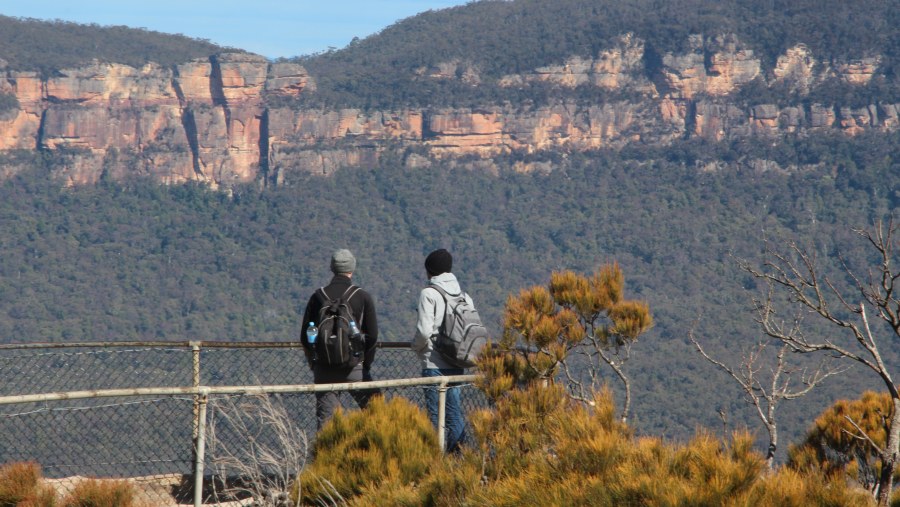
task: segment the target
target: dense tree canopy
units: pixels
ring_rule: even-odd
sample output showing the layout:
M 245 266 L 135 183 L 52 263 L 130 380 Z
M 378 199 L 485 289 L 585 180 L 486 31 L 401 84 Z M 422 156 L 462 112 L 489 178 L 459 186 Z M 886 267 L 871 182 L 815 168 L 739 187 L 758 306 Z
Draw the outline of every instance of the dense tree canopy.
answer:
M 339 50 L 299 58 L 317 79 L 319 90 L 304 100 L 328 104 L 346 104 L 355 107 L 382 107 L 500 103 L 507 101 L 517 105 L 524 99 L 540 101 L 547 91 L 536 84 L 520 91 L 501 88 L 494 84 L 501 76 L 532 71 L 538 67 L 561 63 L 573 55 L 592 59 L 621 35 L 629 32 L 646 41 L 645 67 L 652 72 L 666 53 L 685 53 L 688 49 L 688 35 L 700 34 L 707 38 L 733 33 L 762 59 L 764 68 L 771 69 L 778 57 L 795 44 L 805 43 L 821 65 L 882 54 L 882 71 L 888 75 L 887 82 L 878 86 L 882 100 L 900 97 L 895 83 L 900 52 L 900 34 L 894 29 L 900 21 L 900 7 L 896 0 L 827 1 L 807 0 L 625 0 L 524 0 L 504 1 L 484 0 L 449 9 L 430 11 L 399 21 L 376 34 Z M 483 79 L 477 87 L 457 80 L 411 79 L 416 70 L 455 60 L 476 70 Z M 855 101 L 868 92 L 845 89 Z
M 140 67 L 149 62 L 154 62 L 167 66 L 183 63 L 196 58 L 205 57 L 226 49 L 208 41 L 189 37 L 121 26 L 86 25 L 63 21 L 45 21 L 10 17 L 0 15 L 0 56 L 13 70 L 36 70 L 50 76 L 55 70 L 77 67 L 88 63 L 95 59 L 106 62 L 120 63 Z

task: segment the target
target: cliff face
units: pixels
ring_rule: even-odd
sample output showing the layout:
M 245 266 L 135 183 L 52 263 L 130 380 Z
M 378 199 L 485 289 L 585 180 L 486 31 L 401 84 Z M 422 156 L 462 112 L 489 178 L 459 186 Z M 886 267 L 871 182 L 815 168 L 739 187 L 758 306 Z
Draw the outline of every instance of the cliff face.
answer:
M 301 110 L 267 106 L 269 96 L 296 96 L 314 91 L 314 79 L 298 64 L 270 63 L 262 57 L 243 54 L 223 54 L 166 68 L 151 64 L 139 69 L 122 65 L 97 63 L 83 68 L 67 69 L 46 80 L 31 72 L 6 71 L 0 92 L 16 96 L 19 107 L 0 112 L 0 150 L 47 150 L 61 155 L 55 171 L 73 185 L 94 183 L 105 177 L 121 178 L 131 174 L 146 175 L 166 183 L 201 181 L 222 187 L 262 179 L 275 185 L 297 170 L 326 175 L 340 167 L 374 165 L 384 150 L 419 146 L 405 161 L 412 166 L 427 165 L 430 158 L 468 155 L 485 158 L 511 151 L 530 153 L 551 149 L 582 150 L 622 146 L 630 142 L 665 144 L 691 136 L 714 140 L 836 130 L 853 136 L 867 130 L 893 130 L 900 127 L 900 104 L 875 104 L 855 109 L 832 104 L 777 106 L 773 104 L 742 105 L 733 99 L 735 93 L 752 82 L 783 86 L 804 95 L 828 80 L 839 79 L 851 85 L 864 85 L 879 74 L 879 56 L 823 65 L 803 44 L 790 48 L 770 70 L 734 36 L 690 37 L 687 53 L 659 55 L 658 62 L 649 65 L 643 41 L 628 33 L 592 59 L 577 57 L 524 74 L 505 76 L 496 83 L 511 88 L 538 81 L 561 87 L 598 87 L 623 98 L 590 105 L 561 104 L 554 106 L 497 105 L 474 109 L 425 108 L 388 111 L 358 110 Z M 484 83 L 474 66 L 455 61 L 417 70 L 410 79 L 459 79 L 473 87 Z
M 54 77 L 42 81 L 36 73 L 8 72 L 0 91 L 16 95 L 20 109 L 0 116 L 0 149 L 41 149 L 65 153 L 64 162 L 57 170 L 72 185 L 94 183 L 104 176 L 116 178 L 132 173 L 151 176 L 169 184 L 196 180 L 222 185 L 252 181 L 259 175 L 260 157 L 266 142 L 260 142 L 266 110 L 262 104 L 264 94 L 298 95 L 312 83 L 302 66 L 291 64 L 270 64 L 263 57 L 241 54 L 222 54 L 209 59 L 189 62 L 168 70 L 152 64 L 139 69 L 122 65 L 97 63 L 84 68 L 62 70 Z

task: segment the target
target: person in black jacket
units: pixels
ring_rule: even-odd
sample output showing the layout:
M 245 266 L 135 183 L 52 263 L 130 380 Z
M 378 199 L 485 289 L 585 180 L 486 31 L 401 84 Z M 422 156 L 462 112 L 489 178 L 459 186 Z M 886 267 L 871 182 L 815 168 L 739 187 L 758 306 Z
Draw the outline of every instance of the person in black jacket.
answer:
M 365 348 L 362 359 L 359 363 L 351 367 L 340 367 L 324 365 L 313 360 L 314 352 L 306 334 L 307 329 L 310 321 L 316 322 L 321 308 L 326 302 L 321 290 L 331 299 L 339 299 L 352 284 L 351 280 L 356 267 L 356 259 L 349 250 L 339 249 L 332 255 L 330 267 L 334 275 L 329 284 L 320 290 L 316 290 L 310 298 L 303 317 L 301 339 L 308 363 L 312 369 L 315 384 L 323 384 L 368 381 L 372 379 L 370 371 L 374 360 L 378 335 L 377 317 L 374 304 L 370 295 L 363 290 L 357 290 L 350 298 L 349 302 L 352 314 L 365 338 Z M 319 429 L 329 419 L 340 405 L 340 392 L 321 392 L 316 394 L 316 416 Z M 378 392 L 355 390 L 351 394 L 360 408 L 365 408 L 371 397 Z

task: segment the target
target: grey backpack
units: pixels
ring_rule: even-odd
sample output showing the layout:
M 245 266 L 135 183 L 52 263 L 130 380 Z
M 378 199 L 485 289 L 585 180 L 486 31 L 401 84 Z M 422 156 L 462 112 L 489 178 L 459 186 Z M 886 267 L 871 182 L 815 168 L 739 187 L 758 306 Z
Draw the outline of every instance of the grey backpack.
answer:
M 445 302 L 445 315 L 435 340 L 435 348 L 448 363 L 460 368 L 469 368 L 475 366 L 475 361 L 478 355 L 488 342 L 488 334 L 475 307 L 469 303 L 465 293 L 451 294 L 435 284 L 428 286 L 435 289 L 442 295 Z

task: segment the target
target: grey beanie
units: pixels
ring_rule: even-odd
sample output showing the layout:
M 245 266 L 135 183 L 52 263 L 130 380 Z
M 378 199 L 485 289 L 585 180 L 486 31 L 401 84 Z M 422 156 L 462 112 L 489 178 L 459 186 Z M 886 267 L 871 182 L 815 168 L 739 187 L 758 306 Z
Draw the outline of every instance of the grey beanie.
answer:
M 356 259 L 350 251 L 346 249 L 339 249 L 332 255 L 330 267 L 332 272 L 336 274 L 340 274 L 353 273 L 356 268 Z

